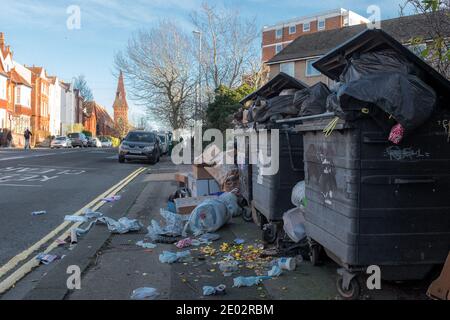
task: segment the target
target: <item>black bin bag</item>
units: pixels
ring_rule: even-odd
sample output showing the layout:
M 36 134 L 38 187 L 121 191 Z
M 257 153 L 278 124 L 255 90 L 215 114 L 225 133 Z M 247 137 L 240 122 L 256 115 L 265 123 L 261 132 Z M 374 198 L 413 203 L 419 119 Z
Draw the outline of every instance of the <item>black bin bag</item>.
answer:
M 393 116 L 395 120 L 401 124 L 407 132 L 409 132 L 420 126 L 429 119 L 434 110 L 437 98 L 435 91 L 416 76 L 395 72 L 389 72 L 385 73 L 377 73 L 369 75 L 361 76 L 358 80 L 347 83 L 340 87 L 337 97 L 341 108 L 345 113 L 347 106 L 354 103 L 353 99 L 373 104 L 380 108 L 385 112 Z
M 322 114 L 326 112 L 327 97 L 332 93 L 324 83 L 320 82 L 307 89 L 309 90 L 309 96 L 303 101 L 302 105 L 299 116 L 308 116 Z
M 268 121 L 275 117 L 277 120 L 286 116 L 296 116 L 299 110 L 294 107 L 293 103 L 294 95 L 287 95 L 285 96 L 278 96 L 268 100 L 262 107 L 258 109 L 254 117 L 254 120 L 259 123 L 263 123 Z

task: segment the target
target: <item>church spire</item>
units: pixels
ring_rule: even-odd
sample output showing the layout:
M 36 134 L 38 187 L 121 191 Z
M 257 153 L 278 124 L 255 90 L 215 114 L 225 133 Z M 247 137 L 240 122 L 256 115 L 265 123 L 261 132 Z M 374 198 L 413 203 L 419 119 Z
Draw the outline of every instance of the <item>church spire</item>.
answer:
M 128 129 L 128 111 L 129 107 L 126 98 L 126 94 L 124 80 L 122 71 L 120 71 L 117 88 L 115 100 L 113 105 L 114 113 L 114 119 L 116 126 L 117 130 L 122 137 L 127 133 Z

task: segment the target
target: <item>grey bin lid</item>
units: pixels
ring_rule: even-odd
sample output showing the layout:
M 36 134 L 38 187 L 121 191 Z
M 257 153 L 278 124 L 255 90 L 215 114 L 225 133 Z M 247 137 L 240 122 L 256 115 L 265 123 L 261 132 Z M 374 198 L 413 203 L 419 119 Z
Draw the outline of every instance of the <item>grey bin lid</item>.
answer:
M 407 48 L 384 31 L 379 29 L 365 30 L 341 45 L 337 47 L 314 63 L 313 66 L 323 74 L 334 80 L 339 81 L 339 77 L 342 73 L 346 65 L 347 59 L 351 58 L 355 53 L 365 53 L 387 49 L 391 49 L 397 52 L 416 67 L 419 71 L 418 77 L 437 91 L 438 95 L 448 98 L 450 97 L 450 82 L 443 76 L 423 60 L 417 56 Z
M 309 87 L 308 85 L 292 77 L 285 73 L 281 72 L 271 80 L 259 89 L 246 97 L 239 102 L 244 105 L 246 102 L 254 99 L 257 97 L 262 97 L 266 99 L 269 99 L 279 95 L 284 89 L 296 89 L 301 90 Z

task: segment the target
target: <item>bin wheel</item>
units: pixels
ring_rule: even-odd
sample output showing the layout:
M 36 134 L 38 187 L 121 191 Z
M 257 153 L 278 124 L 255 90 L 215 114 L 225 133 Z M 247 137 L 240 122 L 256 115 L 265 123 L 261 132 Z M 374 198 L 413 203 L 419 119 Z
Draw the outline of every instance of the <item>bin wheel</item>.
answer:
M 266 225 L 265 225 L 263 229 L 263 238 L 266 243 L 271 244 L 275 243 L 278 237 L 278 229 L 276 225 L 271 223 Z
M 244 207 L 243 210 L 242 216 L 244 221 L 248 222 L 252 222 L 253 220 L 253 216 L 251 208 L 247 207 Z
M 315 266 L 319 266 L 321 263 L 320 257 L 321 251 L 321 246 L 317 244 L 310 246 L 310 260 L 312 265 Z
M 349 289 L 345 289 L 343 283 L 343 276 L 339 276 L 336 283 L 337 290 L 340 296 L 346 300 L 358 300 L 360 297 L 361 291 L 361 287 L 357 277 L 353 278 L 350 282 L 348 288 Z
M 256 209 L 253 203 L 252 204 L 252 209 L 251 207 L 252 215 L 252 219 L 255 224 L 259 227 L 262 227 L 262 221 L 260 212 Z

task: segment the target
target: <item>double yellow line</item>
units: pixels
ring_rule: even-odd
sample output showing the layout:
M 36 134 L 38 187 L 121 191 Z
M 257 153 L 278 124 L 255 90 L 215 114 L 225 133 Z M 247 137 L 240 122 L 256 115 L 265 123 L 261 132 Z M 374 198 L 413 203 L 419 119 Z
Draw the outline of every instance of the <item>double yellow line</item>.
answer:
M 60 225 L 44 237 L 29 248 L 25 250 L 8 261 L 5 265 L 0 268 L 0 279 L 5 275 L 12 270 L 21 262 L 25 260 L 47 243 L 54 239 L 55 239 L 43 252 L 48 253 L 57 247 L 59 239 L 66 239 L 70 234 L 70 229 L 79 227 L 82 223 L 74 223 L 65 221 Z M 83 214 L 88 209 L 95 211 L 102 207 L 106 202 L 102 200 L 102 199 L 116 195 L 116 194 L 147 169 L 142 167 L 138 169 L 115 185 L 97 197 L 85 206 L 76 212 L 74 215 L 79 216 Z M 0 282 L 0 295 L 11 288 L 21 279 L 39 265 L 39 261 L 34 257 L 25 263 L 4 280 Z

